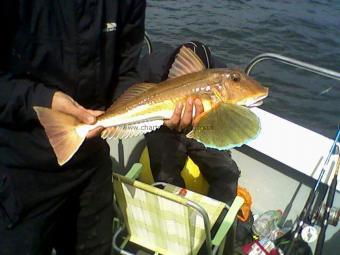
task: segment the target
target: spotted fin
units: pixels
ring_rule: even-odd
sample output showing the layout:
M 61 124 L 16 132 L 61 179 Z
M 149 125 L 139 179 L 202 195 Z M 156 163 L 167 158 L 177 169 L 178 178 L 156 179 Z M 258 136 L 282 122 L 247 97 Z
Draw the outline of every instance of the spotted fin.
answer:
M 210 110 L 210 111 L 202 113 L 195 121 L 197 124 L 193 130 L 187 135 L 187 137 L 196 139 L 207 147 L 223 150 L 227 150 L 236 147 L 238 147 L 256 138 L 260 130 L 260 123 L 258 117 L 246 107 L 225 103 L 219 103 Z
M 202 61 L 190 48 L 183 46 L 182 46 L 179 52 L 176 56 L 175 60 L 169 72 L 168 78 L 174 78 L 187 74 L 198 72 L 206 69 L 205 66 Z
M 109 139 L 113 138 L 122 139 L 128 138 L 141 135 L 148 133 L 157 129 L 163 124 L 163 120 L 153 120 L 155 121 L 142 122 L 133 124 L 116 126 L 107 128 L 101 132 L 101 137 L 104 139 Z

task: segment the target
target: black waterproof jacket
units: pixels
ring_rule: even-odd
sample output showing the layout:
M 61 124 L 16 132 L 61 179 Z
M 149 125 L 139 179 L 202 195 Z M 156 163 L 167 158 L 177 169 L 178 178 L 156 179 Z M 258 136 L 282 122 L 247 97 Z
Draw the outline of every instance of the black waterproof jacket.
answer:
M 53 94 L 57 90 L 65 92 L 86 108 L 103 110 L 111 104 L 115 88 L 119 86 L 129 85 L 136 82 L 136 73 L 135 68 L 144 35 L 145 0 L 55 0 L 51 1 L 41 0 L 0 0 L 0 167 L 8 169 L 26 169 L 48 171 L 59 169 L 52 149 L 32 107 L 37 106 L 50 107 Z M 64 168 L 68 168 L 75 164 L 79 164 L 90 158 L 97 158 L 102 154 L 108 154 L 107 145 L 98 137 L 85 142 L 75 156 Z

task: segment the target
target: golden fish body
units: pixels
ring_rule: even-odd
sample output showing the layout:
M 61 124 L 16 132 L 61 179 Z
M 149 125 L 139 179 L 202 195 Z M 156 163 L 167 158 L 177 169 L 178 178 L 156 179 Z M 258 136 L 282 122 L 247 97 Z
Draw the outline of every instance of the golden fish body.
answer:
M 199 73 L 186 75 L 187 76 L 171 79 L 154 85 L 154 87 L 138 95 L 136 95 L 134 99 L 126 102 L 125 104 L 118 100 L 101 116 L 98 119 L 97 126 L 102 126 L 107 127 L 138 122 L 143 121 L 159 119 L 167 119 L 171 117 L 175 108 L 178 103 L 184 103 L 188 97 L 196 97 L 201 98 L 204 103 L 205 109 L 209 110 L 214 99 L 214 94 L 211 90 L 211 86 L 218 84 L 220 80 L 218 75 L 211 75 L 211 70 L 207 71 L 203 71 Z
M 99 126 L 104 127 L 101 138 L 126 138 L 147 133 L 158 128 L 163 124 L 163 120 L 171 117 L 178 103 L 185 103 L 188 97 L 201 99 L 204 107 L 204 112 L 196 117 L 195 126 L 187 137 L 195 139 L 208 147 L 220 149 L 228 149 L 239 146 L 255 138 L 261 129 L 258 117 L 245 107 L 257 105 L 260 101 L 268 95 L 268 90 L 243 72 L 238 70 L 224 69 L 212 69 L 206 70 L 204 64 L 194 52 L 186 47 L 182 47 L 175 60 L 169 72 L 169 79 L 158 84 L 147 83 L 137 84 L 127 89 L 97 121 L 94 125 L 88 125 L 81 123 L 73 116 L 42 107 L 34 107 L 40 121 L 55 152 L 59 164 L 63 165 L 75 154 L 85 139 L 89 131 Z
M 127 100 L 117 100 L 103 115 L 98 118 L 98 121 L 92 128 L 99 126 L 107 128 L 115 126 L 124 125 L 155 120 L 161 120 L 170 118 L 175 108 L 178 103 L 184 103 L 188 97 L 196 98 L 200 98 L 203 104 L 205 111 L 209 111 L 211 107 L 220 101 L 240 105 L 249 105 L 262 99 L 268 94 L 268 89 L 263 87 L 241 71 L 226 69 L 211 69 L 167 80 L 156 85 L 155 84 L 137 85 L 136 86 L 149 88 L 145 92 L 135 95 L 136 89 L 133 88 L 127 91 Z M 131 93 L 133 98 L 131 100 Z

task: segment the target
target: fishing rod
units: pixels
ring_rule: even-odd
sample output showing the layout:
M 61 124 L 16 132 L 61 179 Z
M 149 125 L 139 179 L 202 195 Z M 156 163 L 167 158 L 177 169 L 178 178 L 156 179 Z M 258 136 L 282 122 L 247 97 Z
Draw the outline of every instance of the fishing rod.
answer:
M 286 254 L 289 255 L 291 254 L 294 248 L 294 246 L 299 237 L 305 223 L 309 216 L 309 212 L 311 209 L 317 193 L 320 184 L 324 174 L 325 174 L 326 170 L 325 170 L 327 165 L 328 165 L 330 158 L 334 152 L 340 137 L 340 129 L 338 128 L 337 134 L 331 147 L 327 157 L 324 163 L 321 171 L 317 181 L 315 184 L 308 197 L 304 207 L 298 219 L 298 223 L 295 228 L 296 229 L 292 231 L 292 240 L 289 246 L 288 250 Z
M 337 184 L 337 178 L 339 173 L 340 159 L 340 152 L 338 152 L 338 158 L 335 173 L 330 186 L 326 202 L 326 205 L 323 217 L 322 218 L 321 224 L 322 224 L 320 232 L 318 237 L 317 244 L 315 250 L 315 255 L 319 255 L 322 254 L 323 247 L 325 238 L 325 234 L 327 229 L 330 212 L 331 209 L 333 205 L 336 190 Z

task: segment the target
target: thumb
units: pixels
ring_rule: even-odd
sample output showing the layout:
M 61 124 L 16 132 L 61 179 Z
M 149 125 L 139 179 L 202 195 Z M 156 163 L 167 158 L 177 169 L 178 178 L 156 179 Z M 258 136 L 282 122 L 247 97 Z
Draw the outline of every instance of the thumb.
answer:
M 85 108 L 81 107 L 80 107 L 75 111 L 77 111 L 76 115 L 77 119 L 86 124 L 94 124 L 96 121 L 96 117 L 89 113 Z
M 86 109 L 87 111 L 88 112 L 92 115 L 96 117 L 97 117 L 103 114 L 104 112 L 105 111 L 97 110 Z
M 69 112 L 74 116 L 80 121 L 83 123 L 88 124 L 94 124 L 96 121 L 96 117 L 93 115 L 83 107 L 77 103 L 75 101 L 73 105 L 75 107 L 70 107 Z
M 69 96 L 63 92 L 57 91 L 53 96 L 51 108 L 55 110 L 69 114 L 76 118 L 80 121 L 86 124 L 94 124 L 96 121 L 96 114 L 91 112 L 92 111 L 88 111 Z

